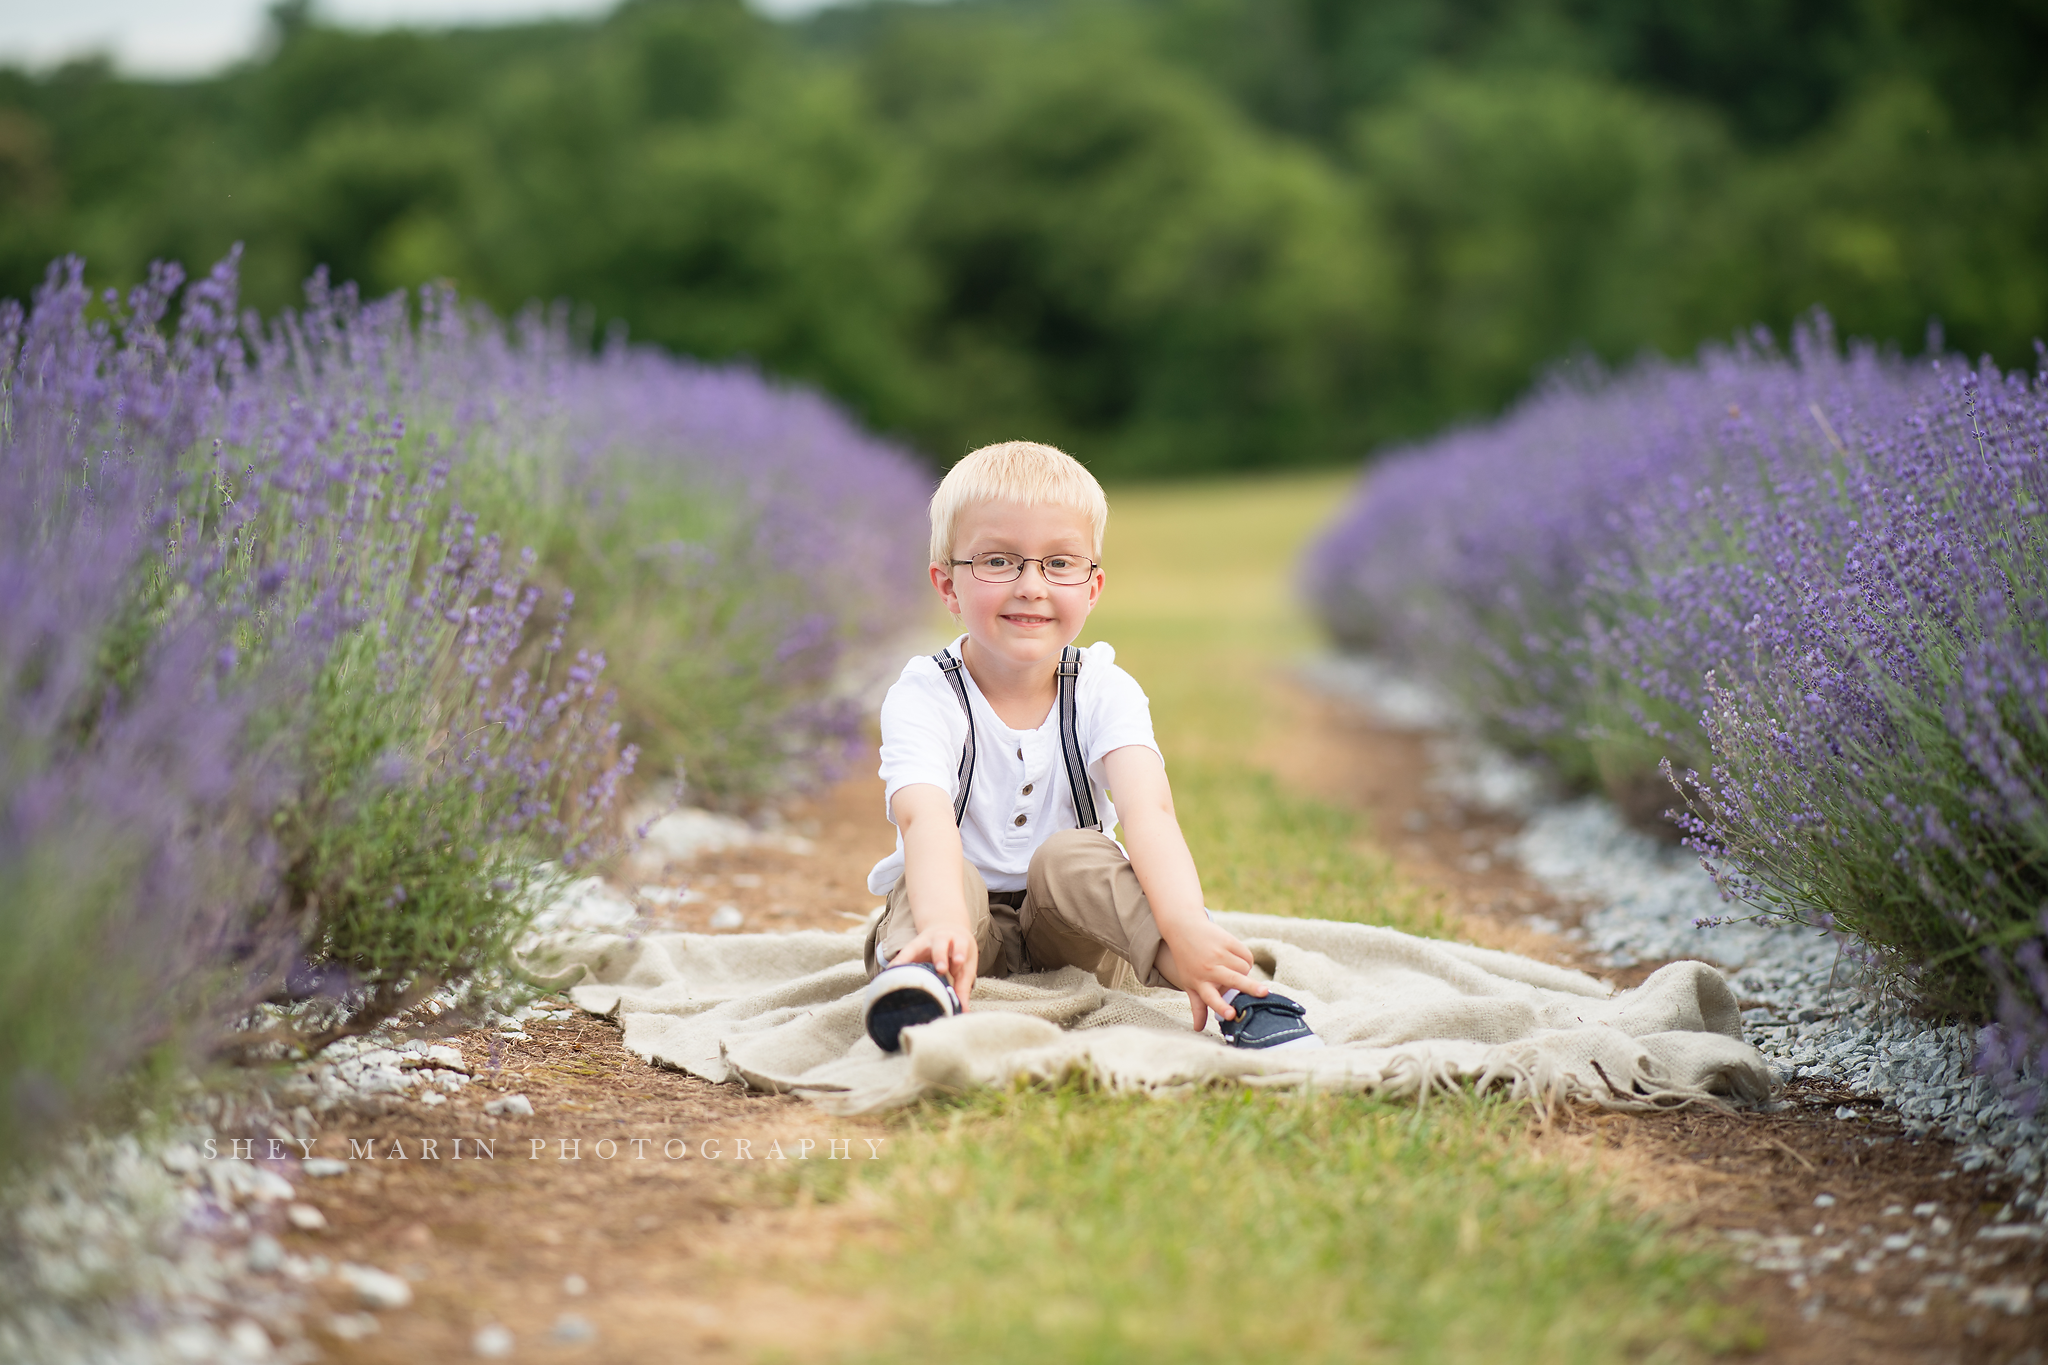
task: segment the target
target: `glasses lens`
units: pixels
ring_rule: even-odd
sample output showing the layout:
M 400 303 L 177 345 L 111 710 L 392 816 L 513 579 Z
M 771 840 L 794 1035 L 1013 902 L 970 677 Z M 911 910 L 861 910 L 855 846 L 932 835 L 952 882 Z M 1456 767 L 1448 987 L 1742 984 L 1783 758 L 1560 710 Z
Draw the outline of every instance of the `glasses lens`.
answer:
M 1021 575 L 1023 562 L 1018 556 L 1004 552 L 986 552 L 973 557 L 972 568 L 975 577 L 994 584 L 1015 581 Z
M 1049 582 L 1065 585 L 1076 585 L 1087 582 L 1093 568 L 1088 560 L 1073 556 L 1050 556 L 1043 561 L 1044 574 Z

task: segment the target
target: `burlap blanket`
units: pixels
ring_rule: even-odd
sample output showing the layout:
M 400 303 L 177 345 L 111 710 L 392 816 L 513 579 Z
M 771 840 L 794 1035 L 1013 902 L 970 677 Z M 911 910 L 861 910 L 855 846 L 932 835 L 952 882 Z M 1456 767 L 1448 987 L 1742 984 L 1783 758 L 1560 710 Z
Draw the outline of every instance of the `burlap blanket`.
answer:
M 1078 968 L 978 983 L 968 1013 L 906 1032 L 903 1053 L 884 1054 L 863 1033 L 861 933 L 558 935 L 532 943 L 521 957 L 526 969 L 594 1014 L 619 1018 L 626 1048 L 647 1061 L 702 1077 L 803 1096 L 836 1113 L 858 1113 L 904 1104 L 927 1092 L 1079 1077 L 1113 1090 L 1168 1092 L 1214 1084 L 1285 1086 L 1409 1096 L 1456 1085 L 1499 1086 L 1542 1103 L 1569 1097 L 1626 1109 L 1708 1100 L 1767 1100 L 1776 1082 L 1762 1055 L 1743 1041 L 1736 1001 L 1720 973 L 1703 962 L 1673 962 L 1630 991 L 1618 993 L 1587 975 L 1509 954 L 1357 924 L 1225 913 L 1216 919 L 1246 943 L 1275 987 L 1303 1003 L 1326 1049 L 1245 1053 L 1190 1029 L 1186 998 L 1176 991 L 1106 988 Z

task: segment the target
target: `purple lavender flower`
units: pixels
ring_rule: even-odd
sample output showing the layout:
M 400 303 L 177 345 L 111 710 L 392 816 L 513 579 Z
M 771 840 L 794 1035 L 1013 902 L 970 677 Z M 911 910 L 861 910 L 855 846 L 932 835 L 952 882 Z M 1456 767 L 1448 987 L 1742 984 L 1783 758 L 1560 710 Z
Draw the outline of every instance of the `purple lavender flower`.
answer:
M 1998 1021 L 1984 1046 L 1985 1065 L 2022 1091 L 2048 1074 L 2048 981 L 2041 978 L 2042 909 L 2048 902 L 2048 468 L 2048 381 L 1936 356 L 1914 363 L 1861 346 L 1843 351 L 1818 317 L 1781 354 L 1761 335 L 1683 366 L 1649 363 L 1617 377 L 1553 381 L 1494 426 L 1455 434 L 1374 465 L 1350 511 L 1313 548 L 1304 569 L 1308 589 L 1339 639 L 1402 653 L 1458 690 L 1503 738 L 1550 757 L 1567 778 L 1620 786 L 1660 761 L 1686 803 L 1679 821 L 1728 896 L 1844 934 L 1932 1009 Z
M 857 738 L 857 711 L 841 694 L 848 648 L 912 622 L 926 475 L 906 454 L 862 435 L 831 406 L 740 369 L 708 369 L 642 351 L 581 352 L 561 314 L 530 313 L 507 326 L 443 293 L 368 301 L 316 274 L 303 309 L 265 323 L 238 313 L 234 256 L 197 282 L 162 266 L 125 298 L 92 298 L 76 260 L 57 265 L 31 310 L 0 302 L 0 880 L 0 952 L 10 986 L 0 999 L 0 1115 L 75 1108 L 160 1041 L 211 1037 L 263 996 L 343 991 L 365 1020 L 414 996 L 423 984 L 497 962 L 547 882 L 607 851 L 636 730 L 718 790 L 752 796 L 827 772 Z M 623 722 L 609 679 L 621 672 L 637 688 Z M 0 1118 L 0 1157 L 27 1130 Z
M 219 1023 L 253 1001 L 248 982 L 288 956 L 297 927 L 261 913 L 262 893 L 277 861 L 263 816 L 283 785 L 276 763 L 251 729 L 261 692 L 224 687 L 219 666 L 234 621 L 204 600 L 164 592 L 166 509 L 185 481 L 184 455 L 219 409 L 220 364 L 209 319 L 192 320 L 168 341 L 155 331 L 178 277 L 159 271 L 104 322 L 90 322 L 80 262 L 54 266 L 30 313 L 0 301 L 0 770 L 0 1059 L 0 1158 L 60 1131 L 52 1122 L 89 1106 L 143 1054 Z M 187 292 L 210 308 L 222 295 L 219 276 Z

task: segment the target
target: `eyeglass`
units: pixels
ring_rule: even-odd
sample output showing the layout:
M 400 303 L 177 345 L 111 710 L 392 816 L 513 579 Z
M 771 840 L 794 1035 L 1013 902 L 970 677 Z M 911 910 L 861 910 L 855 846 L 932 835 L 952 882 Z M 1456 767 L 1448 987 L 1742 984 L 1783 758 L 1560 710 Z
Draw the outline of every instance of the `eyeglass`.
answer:
M 1053 555 L 1040 558 L 1023 557 L 1010 552 L 992 551 L 978 554 L 967 560 L 955 559 L 948 562 L 953 566 L 970 565 L 972 574 L 980 581 L 997 584 L 1015 582 L 1021 577 L 1026 564 L 1037 563 L 1047 582 L 1055 585 L 1074 586 L 1086 583 L 1100 566 L 1097 562 L 1074 555 Z

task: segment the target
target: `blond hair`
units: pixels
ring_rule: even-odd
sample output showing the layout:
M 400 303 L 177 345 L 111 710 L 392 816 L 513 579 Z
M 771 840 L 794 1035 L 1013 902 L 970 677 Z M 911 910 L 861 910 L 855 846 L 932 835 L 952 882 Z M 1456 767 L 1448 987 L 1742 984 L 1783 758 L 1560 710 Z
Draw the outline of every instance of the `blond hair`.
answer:
M 930 503 L 931 560 L 942 565 L 952 558 L 955 530 L 962 514 L 968 507 L 991 502 L 1016 502 L 1028 507 L 1047 504 L 1078 510 L 1090 520 L 1094 557 L 1101 556 L 1108 514 L 1106 497 L 1098 481 L 1082 464 L 1053 446 L 1027 441 L 1008 441 L 976 449 L 953 466 L 940 484 Z

